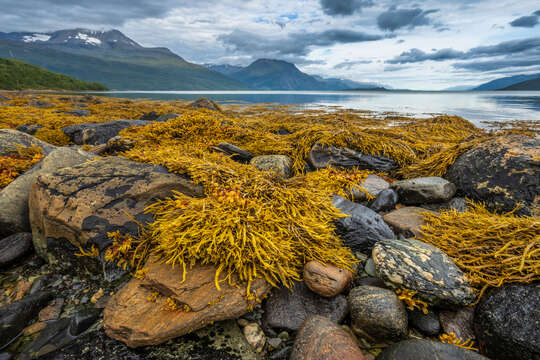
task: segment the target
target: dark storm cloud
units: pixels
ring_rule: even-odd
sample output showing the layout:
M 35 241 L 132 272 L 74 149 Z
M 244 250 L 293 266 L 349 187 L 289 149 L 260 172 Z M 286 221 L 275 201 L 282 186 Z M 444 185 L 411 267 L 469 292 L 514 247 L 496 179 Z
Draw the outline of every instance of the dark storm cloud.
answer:
M 331 46 L 336 44 L 355 43 L 380 40 L 386 38 L 381 35 L 375 35 L 349 30 L 343 30 L 335 29 L 321 32 L 307 33 L 295 33 L 291 34 L 286 38 L 270 38 L 244 31 L 236 30 L 228 34 L 218 36 L 218 40 L 232 50 L 243 53 L 256 54 L 264 56 L 275 55 L 283 55 L 304 56 L 308 54 L 311 46 Z
M 540 10 L 536 11 L 533 13 L 533 14 L 540 17 Z
M 530 16 L 523 16 L 516 19 L 511 22 L 510 23 L 511 26 L 516 27 L 524 27 L 531 28 L 535 26 L 539 23 L 538 16 L 536 15 L 532 15 Z
M 360 12 L 364 8 L 373 6 L 374 2 L 371 0 L 319 0 L 324 13 L 334 16 L 335 15 L 340 15 L 342 16 L 351 15 L 356 12 Z
M 394 31 L 404 27 L 413 28 L 419 26 L 428 25 L 432 24 L 432 20 L 427 16 L 431 14 L 440 11 L 435 9 L 429 10 L 423 10 L 419 8 L 407 9 L 399 9 L 394 6 L 388 10 L 380 14 L 377 18 L 377 24 L 379 28 L 383 30 Z
M 416 63 L 431 60 L 435 61 L 454 60 L 465 60 L 486 57 L 502 56 L 507 55 L 521 53 L 536 53 L 540 52 L 540 38 L 532 38 L 517 40 L 506 41 L 495 45 L 477 47 L 465 52 L 456 50 L 450 48 L 438 50 L 431 53 L 427 53 L 418 49 L 412 49 L 402 53 L 398 56 L 385 62 L 392 64 L 397 64 Z
M 457 63 L 453 65 L 454 68 L 467 70 L 474 71 L 489 71 L 502 69 L 514 67 L 521 67 L 538 66 L 540 63 L 540 58 L 532 59 L 526 58 L 528 59 L 517 59 L 497 60 L 478 62 Z

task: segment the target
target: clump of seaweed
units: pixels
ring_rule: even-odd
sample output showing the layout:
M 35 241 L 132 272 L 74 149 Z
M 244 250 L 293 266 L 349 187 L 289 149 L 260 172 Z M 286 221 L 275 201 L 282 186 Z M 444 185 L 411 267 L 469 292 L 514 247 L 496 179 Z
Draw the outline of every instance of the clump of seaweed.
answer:
M 37 146 L 25 147 L 21 146 L 17 146 L 6 155 L 0 157 L 0 189 L 4 188 L 18 176 L 38 162 L 43 158 L 42 150 Z
M 426 302 L 414 297 L 417 292 L 412 290 L 406 289 L 398 289 L 396 291 L 399 300 L 403 301 L 408 309 L 412 311 L 412 310 L 417 309 L 421 311 L 425 314 L 429 313 L 428 305 Z
M 454 261 L 468 276 L 469 280 L 478 293 L 480 297 L 488 287 L 498 287 L 507 282 L 518 282 L 525 283 L 540 280 L 540 219 L 536 216 L 517 216 L 513 213 L 518 209 L 502 214 L 489 212 L 482 203 L 468 202 L 469 209 L 464 212 L 459 212 L 455 209 L 442 211 L 438 214 L 425 212 L 424 216 L 427 223 L 422 229 L 423 236 L 421 240 L 437 247 L 450 256 Z
M 478 352 L 479 349 L 474 346 L 474 340 L 472 339 L 463 340 L 458 338 L 453 332 L 448 333 L 450 334 L 443 334 L 439 336 L 439 340 L 443 343 L 449 344 L 460 347 L 464 349 Z

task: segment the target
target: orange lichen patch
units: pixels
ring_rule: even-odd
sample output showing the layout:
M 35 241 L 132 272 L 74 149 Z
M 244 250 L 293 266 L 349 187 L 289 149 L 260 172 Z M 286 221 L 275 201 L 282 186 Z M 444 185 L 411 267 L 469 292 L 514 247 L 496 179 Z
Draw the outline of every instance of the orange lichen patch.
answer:
M 14 147 L 13 151 L 8 155 L 0 156 L 0 189 L 4 188 L 18 176 L 38 162 L 43 158 L 42 149 L 36 146 L 28 147 L 17 146 L 19 147 Z

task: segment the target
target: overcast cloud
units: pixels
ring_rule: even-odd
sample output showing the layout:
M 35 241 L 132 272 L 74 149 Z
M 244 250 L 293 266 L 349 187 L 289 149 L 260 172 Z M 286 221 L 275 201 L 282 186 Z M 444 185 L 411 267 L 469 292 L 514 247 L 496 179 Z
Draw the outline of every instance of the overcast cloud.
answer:
M 0 0 L 0 32 L 23 31 L 41 32 L 80 27 L 101 30 L 116 28 L 144 46 L 164 46 L 190 61 L 200 63 L 227 63 L 244 66 L 259 58 L 276 58 L 294 62 L 305 72 L 331 77 L 339 77 L 368 82 L 377 82 L 400 88 L 427 88 L 438 89 L 458 85 L 471 85 L 506 75 L 540 71 L 540 11 L 537 1 L 491 0 L 427 0 L 415 3 L 403 0 L 175 0 L 18 0 Z

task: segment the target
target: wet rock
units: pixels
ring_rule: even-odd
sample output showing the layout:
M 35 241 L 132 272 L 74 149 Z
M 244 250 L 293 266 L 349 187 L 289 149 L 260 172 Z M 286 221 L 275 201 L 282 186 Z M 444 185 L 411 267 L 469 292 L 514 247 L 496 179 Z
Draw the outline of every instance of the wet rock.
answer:
M 290 290 L 286 288 L 273 289 L 271 296 L 265 301 L 263 322 L 272 328 L 292 330 L 296 331 L 301 327 L 306 318 L 312 315 L 319 315 L 324 316 L 337 323 L 342 321 L 346 316 L 348 311 L 346 298 L 342 295 L 338 295 L 332 298 L 328 298 L 322 297 L 314 293 L 302 282 L 296 282 Z
M 473 328 L 474 314 L 474 307 L 465 307 L 455 311 L 450 311 L 446 310 L 440 312 L 439 316 L 439 320 L 443 330 L 446 334 L 454 333 L 457 337 L 463 341 L 467 341 L 471 339 L 475 339 L 475 333 Z
M 53 300 L 49 305 L 41 310 L 38 315 L 38 320 L 41 322 L 58 319 L 62 311 L 62 310 L 64 303 L 64 299 L 62 298 L 58 298 L 54 300 Z
M 231 156 L 233 160 L 244 163 L 249 163 L 253 157 L 253 156 L 250 152 L 228 143 L 222 142 L 217 145 L 214 149 L 215 150 Z
M 372 210 L 364 206 L 347 200 L 339 196 L 334 196 L 333 205 L 345 214 L 350 216 L 335 220 L 337 233 L 343 241 L 344 245 L 349 247 L 354 251 L 365 252 L 369 252 L 376 243 L 384 239 L 394 239 L 395 235 L 387 224 L 383 220 L 381 216 Z
M 523 135 L 511 135 L 497 137 L 481 144 L 461 155 L 448 170 L 446 177 L 457 186 L 459 193 L 471 199 L 484 202 L 491 210 L 508 211 L 513 210 L 520 202 L 522 206 L 515 213 L 519 215 L 538 213 L 540 206 L 540 198 L 538 191 L 538 186 L 540 175 L 540 139 Z
M 400 200 L 403 204 L 410 205 L 442 202 L 450 200 L 454 195 L 456 191 L 456 186 L 443 178 L 437 177 L 423 177 L 421 178 L 417 178 L 394 182 L 391 186 L 398 194 Z
M 254 350 L 258 353 L 262 352 L 266 343 L 266 337 L 263 331 L 260 326 L 256 323 L 250 323 L 243 328 L 243 333 L 247 341 Z
M 104 327 L 109 336 L 125 343 L 131 347 L 160 344 L 170 339 L 190 333 L 203 327 L 215 321 L 237 318 L 248 312 L 255 302 L 244 299 L 246 288 L 230 286 L 226 281 L 221 284 L 221 291 L 217 290 L 214 282 L 216 267 L 212 265 L 196 265 L 192 268 L 187 270 L 184 282 L 180 281 L 183 277 L 181 266 L 174 268 L 169 265 L 158 263 L 156 259 L 150 259 L 147 265 L 148 271 L 144 280 L 134 279 L 129 282 L 110 299 L 104 312 Z M 251 291 L 255 293 L 257 298 L 263 298 L 271 288 L 263 279 L 256 279 L 251 286 Z M 167 298 L 175 302 L 178 308 L 170 311 L 163 311 L 169 307 Z M 155 301 L 147 301 L 153 292 L 157 292 L 161 295 L 156 297 Z
M 148 122 L 140 120 L 116 120 L 103 123 L 94 123 L 82 124 L 65 127 L 61 129 L 76 145 L 94 145 L 107 143 L 108 140 L 118 135 L 121 130 L 134 126 L 143 126 L 148 125 Z
M 27 296 L 23 299 L 2 307 L 0 307 L 0 350 L 9 344 L 19 336 L 28 323 L 36 317 L 41 309 L 45 306 L 52 297 L 52 294 L 47 292 L 40 292 Z
M 495 360 L 526 359 L 540 359 L 540 314 L 538 307 L 540 303 L 540 283 L 532 284 L 516 284 L 504 285 L 485 296 L 477 306 L 475 313 L 474 322 L 478 341 L 485 355 Z
M 436 336 L 440 333 L 441 327 L 438 314 L 431 310 L 428 314 L 424 314 L 421 310 L 415 309 L 408 312 L 408 317 L 410 325 L 418 330 L 423 334 L 427 336 Z
M 395 231 L 395 233 L 403 235 L 405 237 L 414 237 L 421 238 L 421 227 L 426 224 L 422 212 L 429 212 L 429 210 L 419 207 L 414 207 L 410 206 L 408 207 L 404 207 L 390 212 L 383 216 L 384 221 Z
M 311 166 L 316 169 L 322 169 L 331 166 L 341 168 L 353 168 L 383 171 L 389 171 L 394 169 L 398 166 L 395 161 L 389 158 L 382 156 L 377 156 L 360 153 L 348 148 L 338 148 L 333 146 L 316 143 L 312 147 L 308 157 L 308 161 Z
M 11 265 L 15 263 L 31 251 L 33 247 L 32 242 L 32 233 L 17 233 L 0 240 L 0 268 L 4 268 Z
M 213 101 L 207 98 L 202 97 L 189 104 L 188 107 L 192 109 L 207 109 L 209 110 L 221 112 L 221 108 Z
M 171 119 L 174 119 L 181 116 L 181 114 L 175 113 L 169 113 L 160 116 L 155 119 L 155 121 L 159 122 L 163 122 L 167 121 Z
M 407 324 L 407 313 L 403 304 L 392 290 L 369 286 L 361 286 L 352 289 L 349 294 L 348 301 L 351 313 L 352 324 L 352 328 L 354 332 L 371 341 L 386 340 L 396 340 L 405 337 L 408 329 Z
M 365 273 L 372 277 L 376 277 L 377 276 L 375 267 L 373 259 L 370 257 L 366 262 L 364 268 Z
M 55 106 L 54 104 L 43 100 L 37 99 L 33 99 L 28 102 L 28 104 L 29 106 L 46 109 L 54 108 Z
M 359 184 L 358 188 L 352 188 L 352 196 L 355 201 L 362 201 L 367 199 L 366 191 L 372 197 L 376 197 L 381 192 L 389 188 L 390 184 L 382 178 L 374 174 L 370 174 L 364 181 Z M 358 189 L 363 187 L 363 190 Z
M 62 147 L 56 149 L 51 152 L 43 159 L 0 191 L 0 235 L 6 235 L 17 232 L 30 232 L 29 211 L 28 203 L 31 186 L 40 175 L 50 173 L 62 168 L 71 166 L 82 163 L 93 158 L 95 156 L 80 150 Z
M 37 146 L 41 148 L 44 155 L 47 155 L 55 149 L 56 147 L 38 139 L 21 131 L 10 129 L 0 129 L 0 156 L 4 156 L 8 155 L 19 145 L 26 147 Z
M 16 128 L 17 131 L 20 131 L 30 135 L 34 135 L 39 129 L 43 128 L 43 126 L 39 124 L 23 124 L 25 125 L 21 125 Z
M 393 344 L 382 351 L 376 358 L 376 360 L 431 360 L 435 359 L 440 360 L 488 360 L 488 359 L 473 351 L 468 350 L 449 344 L 421 339 L 410 339 Z
M 417 292 L 417 296 L 434 305 L 449 306 L 466 306 L 475 301 L 475 295 L 467 280 L 466 276 L 447 255 L 437 248 L 417 240 L 411 239 L 403 240 L 385 240 L 377 243 L 373 249 L 373 257 L 378 277 L 384 280 L 386 284 L 395 288 L 409 289 Z
M 353 274 L 349 270 L 345 270 L 329 264 L 323 264 L 317 261 L 309 261 L 304 267 L 303 275 L 305 283 L 309 289 L 318 294 L 325 297 L 332 297 L 337 295 L 343 291 L 345 287 L 349 285 L 352 280 Z
M 393 210 L 398 201 L 399 198 L 396 192 L 392 189 L 386 189 L 381 191 L 369 206 L 372 210 L 376 212 L 387 211 Z
M 315 315 L 308 318 L 305 322 L 297 335 L 291 355 L 290 360 L 310 360 L 314 359 L 323 360 L 365 360 L 364 355 L 357 345 L 353 337 L 342 328 L 330 320 L 324 317 Z
M 142 223 L 146 223 L 152 220 L 152 215 L 143 213 L 145 208 L 159 199 L 170 195 L 172 191 L 178 191 L 190 196 L 203 196 L 202 187 L 191 183 L 187 178 L 169 173 L 162 167 L 139 163 L 118 157 L 107 157 L 59 170 L 53 173 L 39 176 L 32 186 L 29 203 L 34 246 L 39 254 L 50 262 L 57 262 L 64 267 L 71 268 L 76 265 L 85 267 L 94 274 L 103 272 L 102 265 L 95 259 L 88 257 L 75 257 L 73 253 L 78 252 L 78 246 L 90 250 L 92 245 L 101 252 L 99 259 L 103 261 L 103 250 L 112 244 L 112 240 L 107 236 L 107 232 L 119 231 L 123 234 L 137 235 L 139 227 L 134 219 Z M 115 264 L 107 263 L 111 270 L 117 271 Z
M 145 113 L 139 117 L 139 120 L 148 121 L 154 121 L 159 118 L 160 115 L 156 112 L 154 111 L 150 111 L 152 112 Z
M 293 175 L 292 166 L 292 160 L 288 156 L 282 155 L 263 155 L 261 156 L 257 156 L 251 159 L 251 165 L 255 166 L 259 170 L 264 171 L 268 170 L 272 170 L 284 177 L 287 178 L 291 177 Z

